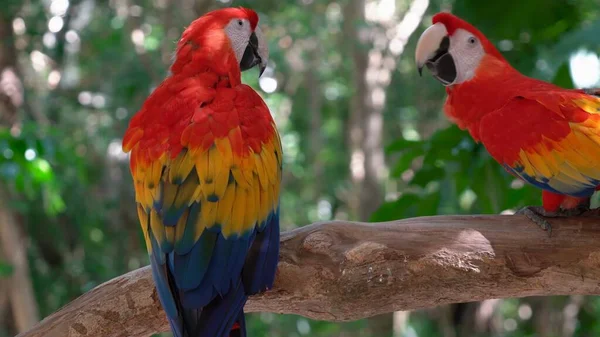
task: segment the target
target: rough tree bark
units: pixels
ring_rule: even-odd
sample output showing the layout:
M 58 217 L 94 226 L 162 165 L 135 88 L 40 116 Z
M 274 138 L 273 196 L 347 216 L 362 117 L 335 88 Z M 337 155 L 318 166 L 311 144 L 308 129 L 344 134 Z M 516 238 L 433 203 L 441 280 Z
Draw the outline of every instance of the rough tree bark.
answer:
M 393 311 L 426 308 L 443 304 L 499 298 L 575 294 L 600 295 L 600 217 L 596 216 L 553 220 L 553 238 L 548 238 L 547 233 L 521 216 L 448 216 L 426 217 L 376 224 L 341 222 L 319 223 L 282 233 L 279 271 L 274 289 L 264 294 L 252 297 L 245 308 L 247 312 L 292 313 L 315 319 L 334 321 L 349 321 Z M 145 336 L 169 329 L 153 287 L 149 267 L 144 267 L 109 281 L 86 293 L 19 337 L 90 336 Z

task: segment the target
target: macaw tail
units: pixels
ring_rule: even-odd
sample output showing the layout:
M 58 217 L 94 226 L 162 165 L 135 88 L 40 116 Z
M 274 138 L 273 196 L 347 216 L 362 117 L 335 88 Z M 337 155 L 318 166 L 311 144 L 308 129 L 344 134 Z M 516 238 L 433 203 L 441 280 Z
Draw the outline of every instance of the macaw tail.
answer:
M 240 313 L 238 319 L 234 324 L 230 332 L 229 337 L 246 337 L 245 317 L 243 311 L 240 311 Z
M 197 333 L 189 337 L 245 337 L 246 335 L 243 308 L 247 299 L 242 282 L 239 280 L 235 286 L 231 288 L 229 292 L 222 297 L 218 296 L 207 306 L 203 308 L 196 326 L 187 328 L 192 332 L 194 327 Z
M 241 279 L 237 281 L 237 285 L 232 285 L 226 294 L 218 295 L 206 306 L 202 308 L 186 308 L 185 303 L 180 303 L 178 297 L 189 295 L 185 293 L 178 293 L 175 298 L 168 287 L 169 283 L 174 286 L 165 266 L 159 267 L 158 263 L 152 263 L 154 277 L 158 293 L 168 318 L 174 337 L 246 337 L 245 322 L 243 308 L 248 298 Z

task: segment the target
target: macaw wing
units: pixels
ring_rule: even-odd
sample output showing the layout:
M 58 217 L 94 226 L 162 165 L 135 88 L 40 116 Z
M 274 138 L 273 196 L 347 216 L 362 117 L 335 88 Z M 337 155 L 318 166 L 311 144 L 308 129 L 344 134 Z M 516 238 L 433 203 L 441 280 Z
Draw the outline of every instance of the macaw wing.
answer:
M 183 325 L 192 336 L 221 336 L 227 334 L 242 309 L 249 291 L 271 287 L 278 259 L 279 239 L 279 192 L 282 158 L 280 139 L 265 104 L 251 88 L 245 87 L 241 89 L 219 89 L 213 102 L 203 107 L 202 112 L 194 115 L 191 124 L 185 127 L 179 141 L 183 148 L 175 157 L 164 153 L 155 160 L 147 162 L 137 159 L 152 157 L 152 148 L 134 148 L 132 154 L 132 171 L 135 182 L 139 217 L 152 263 L 153 273 L 159 294 L 171 323 L 182 335 Z M 242 116 L 266 117 L 264 122 L 249 120 Z M 220 114 L 222 109 L 237 109 L 237 114 Z
M 600 98 L 573 91 L 547 91 L 516 97 L 502 108 L 482 118 L 480 128 L 481 141 L 492 156 L 510 171 L 533 185 L 552 192 L 579 197 L 591 196 L 600 182 Z

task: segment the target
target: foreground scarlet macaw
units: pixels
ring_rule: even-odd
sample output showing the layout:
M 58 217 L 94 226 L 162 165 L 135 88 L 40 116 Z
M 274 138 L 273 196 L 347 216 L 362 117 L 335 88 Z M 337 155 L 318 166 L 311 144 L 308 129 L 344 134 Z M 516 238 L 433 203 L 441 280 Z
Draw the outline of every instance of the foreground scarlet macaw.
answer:
M 123 150 L 131 153 L 130 167 L 134 181 L 139 218 L 150 257 L 153 276 L 159 297 L 175 337 L 200 337 L 245 336 L 244 305 L 248 296 L 272 287 L 278 261 L 279 243 L 279 202 L 282 156 L 280 140 L 273 120 L 265 103 L 252 88 L 241 83 L 241 72 L 258 65 L 262 74 L 267 62 L 268 50 L 258 25 L 258 16 L 253 10 L 241 8 L 228 8 L 211 12 L 195 20 L 185 31 L 179 41 L 171 73 L 146 100 L 141 109 L 132 119 L 123 140 Z
M 494 159 L 504 166 L 509 172 L 542 189 L 543 208 L 529 207 L 519 211 L 550 232 L 550 224 L 540 216 L 554 216 L 580 213 L 589 208 L 591 195 L 600 187 L 600 90 L 569 90 L 522 75 L 512 67 L 485 36 L 470 24 L 449 13 L 439 13 L 433 17 L 433 25 L 426 30 L 419 39 L 416 50 L 416 61 L 420 71 L 425 65 L 439 81 L 446 86 L 447 98 L 444 108 L 446 114 L 462 129 L 467 129 L 475 141 L 482 143 Z

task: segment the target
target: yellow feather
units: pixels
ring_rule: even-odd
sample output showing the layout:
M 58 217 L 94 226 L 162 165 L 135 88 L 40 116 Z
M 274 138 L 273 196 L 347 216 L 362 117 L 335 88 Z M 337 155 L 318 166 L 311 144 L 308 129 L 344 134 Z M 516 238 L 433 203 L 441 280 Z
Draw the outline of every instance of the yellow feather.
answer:
M 230 233 L 240 233 L 242 228 L 245 217 L 245 208 L 247 196 L 247 192 L 242 188 L 238 184 L 235 188 L 235 199 L 231 214 L 230 227 Z
M 175 228 L 170 226 L 166 226 L 165 229 L 165 234 L 167 242 L 171 243 L 172 245 L 175 241 L 175 232 L 176 232 Z
M 260 154 L 264 165 L 265 170 L 267 174 L 269 183 L 272 184 L 276 183 L 277 178 L 277 174 L 276 172 L 278 168 L 277 163 L 274 156 L 273 151 L 269 150 L 264 146 Z
M 254 164 L 253 153 L 251 150 L 247 157 L 242 158 L 242 173 L 249 186 L 253 185 L 253 175 L 256 169 Z
M 208 175 L 209 173 L 209 151 L 205 151 L 196 157 L 196 161 L 195 165 L 199 180 L 203 190 L 206 191 L 205 187 L 207 179 L 208 180 L 210 180 Z
M 220 139 L 214 143 L 217 144 L 215 153 L 218 154 L 212 158 L 216 159 L 215 163 L 216 167 L 215 172 L 214 193 L 219 199 L 223 197 L 228 183 L 230 170 L 232 165 L 232 156 L 231 147 L 228 140 Z
M 261 189 L 258 195 L 259 206 L 258 219 L 259 222 L 263 222 L 267 217 L 270 211 L 269 208 L 270 199 L 269 192 L 271 189 L 269 185 L 266 189 Z
M 263 190 L 264 190 L 261 185 L 256 181 L 256 182 L 253 187 L 254 210 L 253 214 L 254 218 L 253 223 L 256 225 L 265 220 L 264 217 L 261 217 L 261 195 Z M 255 175 L 255 180 L 259 179 L 259 177 Z M 268 185 L 264 187 L 268 188 Z
M 195 201 L 196 202 L 202 202 L 204 197 L 202 191 L 202 189 L 200 185 L 198 185 L 194 191 L 189 204 L 190 204 Z
M 279 195 L 280 193 L 279 182 L 276 184 L 272 185 L 273 193 L 272 198 L 273 196 L 271 207 L 272 210 L 275 210 L 277 207 L 279 203 Z
M 231 220 L 235 198 L 235 193 L 236 189 L 234 183 L 228 185 L 223 197 L 222 197 L 218 203 L 217 210 L 216 222 L 221 224 L 222 228 L 223 234 L 226 238 L 232 233 L 232 225 Z
M 151 190 L 145 187 L 143 187 L 143 193 L 144 193 L 142 197 L 142 204 L 147 208 L 151 208 L 153 203 L 154 198 L 153 194 Z
M 186 151 L 182 151 L 182 153 L 177 156 L 170 164 L 169 174 L 168 176 L 169 182 L 175 182 L 178 180 L 183 181 L 190 173 L 195 163 L 193 159 L 191 154 Z
M 175 242 L 180 241 L 184 238 L 183 237 L 186 227 L 186 225 L 189 213 L 189 209 L 186 209 L 182 215 L 179 219 L 176 226 L 175 227 Z
M 150 242 L 148 230 L 149 230 L 148 225 L 148 214 L 144 209 L 143 205 L 137 204 L 138 217 L 140 221 L 140 225 L 142 229 L 145 242 L 148 253 L 150 254 L 152 253 L 152 249 L 151 242 Z
M 165 230 L 161 220 L 157 213 L 153 208 L 150 213 L 150 226 L 153 234 L 158 244 L 161 245 L 162 243 L 165 239 Z
M 166 182 L 164 183 L 163 184 L 163 189 L 162 198 L 163 200 L 162 205 L 163 209 L 167 209 L 173 207 L 175 202 L 175 200 L 178 194 L 178 190 L 180 189 L 180 186 Z M 154 199 L 157 200 L 161 200 L 159 199 Z
M 581 171 L 566 161 L 560 168 L 561 174 L 561 176 L 564 176 L 571 180 L 575 182 L 584 183 L 588 183 L 589 179 L 582 175 Z
M 591 114 L 600 114 L 600 99 L 590 96 L 590 98 L 575 99 L 573 102 L 583 110 Z
M 199 218 L 202 226 L 208 228 L 210 228 L 214 226 L 216 221 L 217 205 L 217 203 L 212 202 L 208 202 L 204 201 L 206 202 L 202 202 L 201 207 L 200 216 Z
M 151 163 L 149 168 L 148 171 L 148 175 L 146 181 L 148 184 L 152 184 L 157 185 L 161 177 L 164 164 L 166 158 L 167 157 L 163 155 L 162 157 L 155 161 Z
M 572 134 L 575 140 L 579 145 L 578 149 L 586 154 L 587 160 L 592 162 L 593 158 L 600 158 L 600 144 L 598 144 L 581 132 L 577 131 L 573 131 Z
M 281 140 L 279 135 L 276 131 L 274 139 L 276 156 L 278 164 L 281 167 L 283 161 L 282 154 L 282 149 Z M 275 128 L 275 125 L 272 126 Z
M 257 212 L 256 197 L 255 193 L 257 184 L 259 186 L 258 177 L 254 176 L 254 180 L 251 187 L 247 191 L 245 216 L 242 229 L 242 232 L 245 232 L 251 228 L 255 226 L 257 219 Z
M 231 172 L 238 186 L 245 188 L 247 188 L 249 185 L 244 176 L 241 169 L 241 160 L 235 160 L 235 162 L 239 162 L 234 164 L 231 169 Z
M 253 157 L 255 164 L 255 169 L 257 173 L 258 179 L 255 183 L 259 183 L 263 187 L 261 188 L 266 188 L 268 183 L 268 178 L 266 170 L 264 166 L 264 162 L 262 160 L 260 153 L 256 153 L 251 157 Z
M 165 183 L 165 186 L 173 186 L 178 187 L 176 191 L 175 197 L 172 203 L 172 206 L 179 209 L 179 208 L 190 205 L 193 201 L 197 200 L 194 197 L 195 193 L 199 190 L 199 181 L 197 175 L 188 176 L 184 182 L 180 185 L 172 185 L 168 183 Z M 170 205 L 163 202 L 164 207 L 170 206 Z

